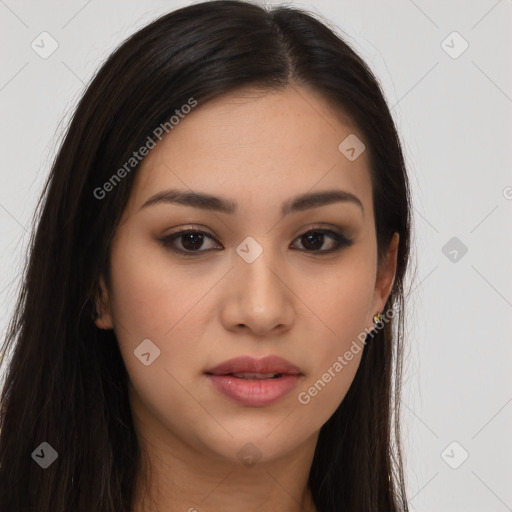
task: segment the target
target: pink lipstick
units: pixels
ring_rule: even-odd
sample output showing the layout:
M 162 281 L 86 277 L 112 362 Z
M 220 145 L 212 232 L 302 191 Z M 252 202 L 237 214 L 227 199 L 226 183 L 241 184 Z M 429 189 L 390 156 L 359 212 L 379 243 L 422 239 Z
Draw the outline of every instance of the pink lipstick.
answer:
M 238 357 L 224 362 L 206 371 L 206 375 L 216 391 L 232 401 L 240 405 L 254 407 L 266 406 L 276 402 L 292 391 L 297 385 L 303 375 L 299 368 L 283 358 L 273 355 L 257 359 L 247 356 Z

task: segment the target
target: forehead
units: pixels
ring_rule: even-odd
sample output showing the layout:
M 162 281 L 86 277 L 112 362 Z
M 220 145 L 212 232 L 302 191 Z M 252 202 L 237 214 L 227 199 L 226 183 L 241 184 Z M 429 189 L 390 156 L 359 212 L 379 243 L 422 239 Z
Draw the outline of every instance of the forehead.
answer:
M 364 140 L 360 131 L 340 109 L 336 109 L 318 93 L 307 88 L 296 86 L 290 86 L 278 91 L 259 90 L 247 88 L 221 96 L 195 108 L 181 119 L 144 159 L 137 174 L 130 202 L 134 209 L 139 208 L 149 196 L 170 188 L 199 191 L 233 199 L 243 207 L 275 204 L 280 205 L 286 198 L 317 189 L 340 188 L 356 195 L 365 203 L 371 201 L 371 183 L 367 150 L 363 151 L 359 157 L 351 161 L 340 150 L 339 145 L 349 137 L 357 137 L 360 141 Z

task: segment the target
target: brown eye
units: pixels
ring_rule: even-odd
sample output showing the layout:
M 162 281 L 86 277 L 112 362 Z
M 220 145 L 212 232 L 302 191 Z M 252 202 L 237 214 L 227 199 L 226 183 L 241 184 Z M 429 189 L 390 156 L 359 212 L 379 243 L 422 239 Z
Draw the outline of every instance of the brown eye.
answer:
M 325 254 L 335 252 L 345 247 L 352 245 L 353 241 L 338 233 L 331 230 L 321 229 L 314 229 L 302 234 L 298 238 L 306 249 L 306 252 L 317 252 L 321 254 Z M 320 250 L 324 244 L 326 237 L 330 239 L 334 245 L 334 246 L 329 249 L 324 250 Z
M 195 233 L 192 232 L 180 235 L 181 239 L 182 246 L 187 250 L 194 250 L 199 249 L 202 245 L 204 241 L 204 235 L 201 233 Z
M 205 237 L 211 240 L 215 239 L 203 231 L 193 230 L 188 230 L 183 230 L 168 236 L 160 240 L 163 246 L 179 254 L 192 255 L 189 253 L 200 252 L 205 252 L 205 250 L 200 250 L 204 243 Z M 176 241 L 180 241 L 183 249 L 176 247 Z

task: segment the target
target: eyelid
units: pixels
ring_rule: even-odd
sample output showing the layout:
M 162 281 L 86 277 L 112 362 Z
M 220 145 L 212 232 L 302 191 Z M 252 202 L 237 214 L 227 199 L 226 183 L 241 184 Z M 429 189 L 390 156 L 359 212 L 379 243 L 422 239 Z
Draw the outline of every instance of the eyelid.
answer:
M 345 236 L 342 232 L 341 228 L 335 226 L 323 224 L 319 223 L 320 224 L 314 224 L 307 227 L 303 230 L 298 233 L 295 237 L 296 238 L 300 237 L 311 231 L 333 231 L 337 234 L 341 236 Z

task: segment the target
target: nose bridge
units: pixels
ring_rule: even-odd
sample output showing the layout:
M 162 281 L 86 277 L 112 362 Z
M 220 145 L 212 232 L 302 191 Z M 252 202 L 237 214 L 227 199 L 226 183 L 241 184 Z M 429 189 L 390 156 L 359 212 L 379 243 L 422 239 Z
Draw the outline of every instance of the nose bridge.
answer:
M 266 244 L 266 248 L 263 247 L 263 238 L 258 241 L 251 237 L 247 237 L 236 249 L 233 267 L 239 315 L 237 322 L 245 324 L 256 329 L 269 329 L 277 325 L 287 323 L 291 309 L 287 288 L 283 283 L 285 279 L 279 276 L 281 266 L 277 262 L 270 247 Z
M 272 270 L 272 260 L 275 262 L 269 247 L 265 251 L 261 244 L 252 239 L 244 242 L 237 248 L 235 271 L 242 287 L 242 291 L 255 303 L 265 300 L 265 304 L 270 304 L 270 300 L 276 300 L 279 294 L 278 287 L 279 282 Z

